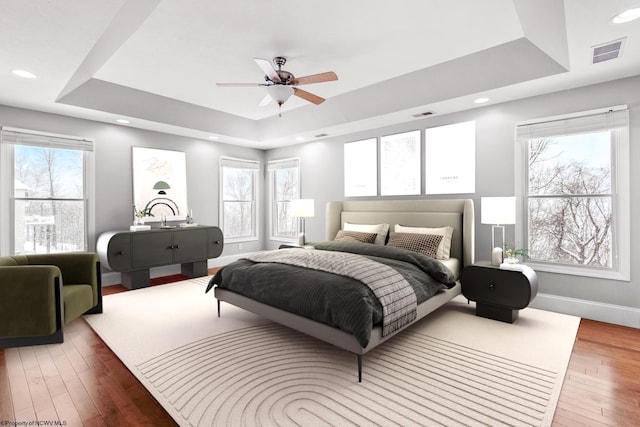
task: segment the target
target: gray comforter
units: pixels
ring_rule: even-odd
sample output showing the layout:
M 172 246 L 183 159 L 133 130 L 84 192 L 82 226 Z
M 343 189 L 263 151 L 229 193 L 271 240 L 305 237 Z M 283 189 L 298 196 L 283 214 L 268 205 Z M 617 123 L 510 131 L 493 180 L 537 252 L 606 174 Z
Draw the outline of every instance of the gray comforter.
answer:
M 207 291 L 215 286 L 232 291 L 260 302 L 338 328 L 354 335 L 362 347 L 366 347 L 369 341 L 372 327 L 382 322 L 382 306 L 370 289 L 354 279 L 322 271 L 282 264 L 268 263 L 255 263 L 243 258 L 224 267 L 211 279 Z M 440 291 L 455 286 L 453 274 L 437 260 L 408 250 L 377 245 L 345 242 L 314 243 L 316 250 L 340 251 L 358 254 L 396 269 L 409 283 L 415 292 L 418 305 Z

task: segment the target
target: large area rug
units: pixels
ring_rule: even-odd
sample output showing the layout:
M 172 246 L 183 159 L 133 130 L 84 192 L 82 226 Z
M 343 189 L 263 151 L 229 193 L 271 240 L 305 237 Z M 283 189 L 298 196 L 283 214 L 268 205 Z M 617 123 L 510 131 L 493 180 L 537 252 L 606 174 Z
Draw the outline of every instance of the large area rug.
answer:
M 459 297 L 363 357 L 363 383 L 357 381 L 356 356 L 332 346 L 223 303 L 221 318 L 217 318 L 215 297 L 203 291 L 208 279 L 202 278 L 105 296 L 103 314 L 84 316 L 89 324 L 180 425 L 209 426 L 333 425 L 382 426 L 485 425 L 489 426 L 550 425 L 570 356 L 580 318 L 528 308 L 521 311 L 519 318 L 513 325 L 474 316 L 474 305 Z

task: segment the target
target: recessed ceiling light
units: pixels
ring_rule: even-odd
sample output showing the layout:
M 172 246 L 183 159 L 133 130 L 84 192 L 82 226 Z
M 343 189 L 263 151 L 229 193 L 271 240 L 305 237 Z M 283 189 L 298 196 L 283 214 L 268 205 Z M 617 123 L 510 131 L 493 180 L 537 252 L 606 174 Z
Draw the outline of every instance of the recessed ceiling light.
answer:
M 624 11 L 614 16 L 610 21 L 616 24 L 626 23 L 634 20 L 640 18 L 640 8 L 633 8 Z
M 36 75 L 28 71 L 19 69 L 16 69 L 12 71 L 14 75 L 18 76 L 23 78 L 32 79 L 36 78 Z
M 474 103 L 479 104 L 485 103 L 489 101 L 490 99 L 487 97 L 481 97 L 474 100 Z
M 214 135 L 210 135 L 212 136 L 207 137 L 212 140 L 216 140 L 220 138 L 219 137 Z
M 298 136 L 297 138 L 296 136 L 296 141 L 301 142 L 305 141 L 305 138 L 302 136 Z
M 129 124 L 130 122 L 129 120 L 123 119 L 117 119 L 116 122 L 123 124 Z

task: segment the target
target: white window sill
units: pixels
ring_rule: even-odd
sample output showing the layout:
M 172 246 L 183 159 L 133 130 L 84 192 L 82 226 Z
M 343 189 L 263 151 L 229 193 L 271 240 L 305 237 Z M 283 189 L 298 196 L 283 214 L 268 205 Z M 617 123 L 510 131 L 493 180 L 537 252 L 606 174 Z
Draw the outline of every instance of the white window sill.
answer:
M 601 268 L 594 268 L 553 264 L 530 262 L 526 262 L 526 264 L 536 271 L 579 276 L 612 280 L 625 281 L 630 281 L 630 274 L 624 272 Z

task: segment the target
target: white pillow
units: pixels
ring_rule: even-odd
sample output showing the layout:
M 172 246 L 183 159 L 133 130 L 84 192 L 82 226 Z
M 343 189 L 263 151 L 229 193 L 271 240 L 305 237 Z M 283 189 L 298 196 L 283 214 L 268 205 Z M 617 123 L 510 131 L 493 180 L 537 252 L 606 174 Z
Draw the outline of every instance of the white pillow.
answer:
M 345 222 L 344 225 L 343 230 L 347 231 L 351 231 L 371 233 L 378 233 L 374 244 L 379 245 L 385 245 L 386 240 L 389 229 L 389 224 L 377 224 L 373 225 L 365 224 L 356 224 Z
M 435 228 L 417 227 L 402 226 L 396 223 L 394 232 L 414 233 L 425 234 L 442 235 L 443 237 L 438 248 L 436 255 L 436 259 L 446 260 L 450 258 L 450 250 L 453 231 L 453 227 L 449 226 Z

